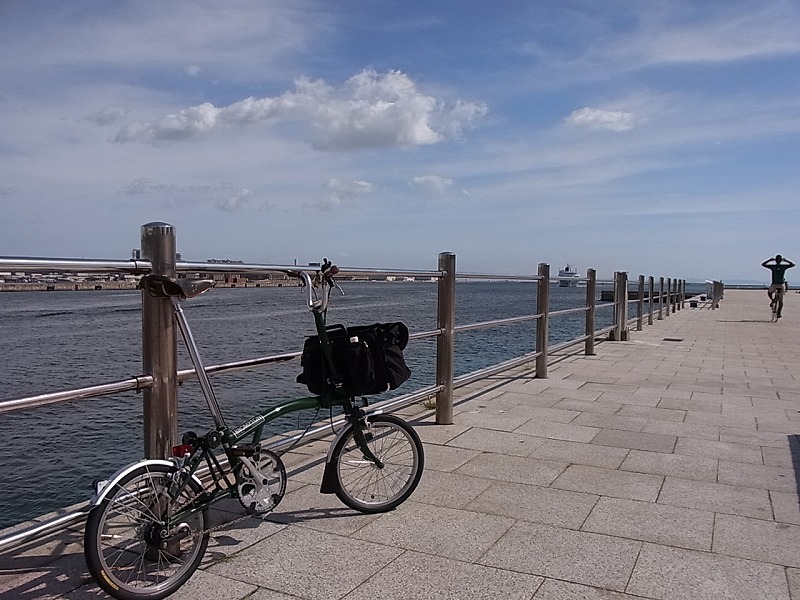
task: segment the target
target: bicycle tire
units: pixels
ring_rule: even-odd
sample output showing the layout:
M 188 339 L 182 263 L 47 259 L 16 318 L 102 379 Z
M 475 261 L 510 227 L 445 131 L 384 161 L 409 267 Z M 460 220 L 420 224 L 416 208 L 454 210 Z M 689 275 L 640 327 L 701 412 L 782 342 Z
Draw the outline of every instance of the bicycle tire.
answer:
M 380 468 L 371 461 L 365 458 L 354 438 L 355 430 L 352 426 L 338 441 L 333 451 L 331 459 L 334 463 L 336 476 L 336 495 L 346 506 L 363 513 L 378 513 L 392 510 L 404 502 L 413 493 L 421 478 L 424 466 L 424 453 L 422 443 L 413 428 L 401 419 L 392 415 L 377 415 L 367 417 L 369 427 L 367 431 L 369 448 L 384 465 Z
M 179 497 L 174 501 L 166 494 L 177 470 L 175 466 L 159 465 L 142 465 L 121 479 L 104 499 L 90 511 L 86 524 L 84 544 L 84 553 L 88 569 L 99 586 L 107 593 L 118 600 L 160 600 L 172 594 L 188 580 L 198 567 L 207 547 L 209 536 L 206 526 L 209 511 L 205 507 L 180 524 L 189 526 L 189 533 L 168 548 L 161 548 L 150 541 L 157 538 L 162 517 L 166 512 L 179 510 L 203 492 L 202 486 L 191 478 Z

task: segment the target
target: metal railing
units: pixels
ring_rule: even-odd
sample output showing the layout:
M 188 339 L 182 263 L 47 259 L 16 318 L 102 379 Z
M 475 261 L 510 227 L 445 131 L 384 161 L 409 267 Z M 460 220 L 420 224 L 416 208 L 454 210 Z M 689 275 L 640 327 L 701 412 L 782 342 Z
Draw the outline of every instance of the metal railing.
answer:
M 550 284 L 566 278 L 550 277 L 549 264 L 539 264 L 536 275 L 510 276 L 457 273 L 455 254 L 440 253 L 437 271 L 340 268 L 340 275 L 346 277 L 421 277 L 437 280 L 437 317 L 435 330 L 411 333 L 410 340 L 436 339 L 435 383 L 371 406 L 371 410 L 386 410 L 409 405 L 436 396 L 436 424 L 453 423 L 453 397 L 455 389 L 518 366 L 534 362 L 535 377 L 546 378 L 549 359 L 555 354 L 582 345 L 584 355 L 594 355 L 595 343 L 607 334 L 609 340 L 627 340 L 631 321 L 628 317 L 630 300 L 626 273 L 620 271 L 613 276 L 614 302 L 598 304 L 596 271 L 589 269 L 585 278 L 569 278 L 569 286 L 578 282 L 586 288 L 585 306 L 556 311 L 550 311 Z M 193 370 L 178 370 L 176 330 L 169 301 L 144 294 L 142 300 L 142 348 L 143 374 L 129 379 L 71 390 L 60 391 L 0 402 L 0 413 L 132 391 L 143 392 L 144 414 L 143 436 L 145 457 L 166 457 L 177 440 L 177 385 L 196 376 Z M 129 261 L 0 257 L 0 271 L 106 273 L 140 275 L 154 273 L 175 277 L 198 273 L 291 274 L 303 268 L 298 266 L 185 262 L 176 260 L 175 230 L 170 224 L 155 222 L 141 227 L 142 258 Z M 485 279 L 535 282 L 537 286 L 536 313 L 532 314 L 461 325 L 455 323 L 456 279 Z M 532 352 L 456 377 L 455 372 L 455 336 L 459 333 L 525 322 L 536 322 L 535 348 Z M 653 324 L 654 298 L 658 297 L 658 319 L 662 319 L 662 306 L 667 298 L 666 315 L 682 306 L 686 283 L 668 279 L 665 295 L 663 277 L 659 281 L 659 293 L 654 293 L 654 277 L 649 277 L 649 293 L 645 295 L 644 276 L 640 276 L 637 299 L 637 330 L 642 328 L 644 299 L 649 298 L 648 324 Z M 0 550 L 6 550 L 61 530 L 84 519 L 89 509 L 83 508 L 0 538 Z M 550 319 L 581 313 L 585 316 L 584 334 L 553 346 L 549 345 Z M 295 360 L 301 355 L 299 351 L 210 366 L 206 370 L 213 375 Z M 596 312 L 603 309 L 614 310 L 613 326 L 596 330 Z M 303 434 L 310 438 L 330 429 L 327 423 L 324 427 L 281 440 L 275 447 L 296 443 Z

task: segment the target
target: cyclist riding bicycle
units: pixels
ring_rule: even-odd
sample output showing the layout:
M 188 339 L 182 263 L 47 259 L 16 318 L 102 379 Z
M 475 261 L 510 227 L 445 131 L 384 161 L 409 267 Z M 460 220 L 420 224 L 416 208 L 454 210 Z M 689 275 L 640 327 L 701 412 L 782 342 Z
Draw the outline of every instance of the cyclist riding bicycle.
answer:
M 770 306 L 774 306 L 777 301 L 777 296 L 778 292 L 785 293 L 786 289 L 785 271 L 797 265 L 793 262 L 785 258 L 778 254 L 773 258 L 769 258 L 762 263 L 763 267 L 770 269 L 772 275 L 771 284 L 768 290 L 768 294 L 770 301 Z M 776 317 L 781 318 L 780 307 Z

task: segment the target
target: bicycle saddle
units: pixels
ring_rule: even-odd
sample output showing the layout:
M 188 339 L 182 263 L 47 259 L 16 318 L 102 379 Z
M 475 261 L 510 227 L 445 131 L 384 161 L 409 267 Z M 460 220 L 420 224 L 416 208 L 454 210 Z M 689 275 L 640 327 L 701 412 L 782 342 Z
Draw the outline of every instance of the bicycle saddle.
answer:
M 174 280 L 166 276 L 154 274 L 149 274 L 141 278 L 138 285 L 139 288 L 145 290 L 151 295 L 157 297 L 177 297 L 181 299 L 188 299 L 198 296 L 214 286 L 214 281 L 210 280 L 188 279 L 180 279 Z

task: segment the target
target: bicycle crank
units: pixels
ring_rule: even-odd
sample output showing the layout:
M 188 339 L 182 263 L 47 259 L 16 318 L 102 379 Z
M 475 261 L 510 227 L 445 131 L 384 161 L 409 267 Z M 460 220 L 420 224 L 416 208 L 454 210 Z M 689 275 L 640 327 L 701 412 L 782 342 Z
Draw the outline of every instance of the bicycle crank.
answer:
M 247 512 L 252 515 L 264 514 L 274 509 L 280 502 L 285 494 L 287 477 L 284 464 L 277 454 L 256 445 L 239 457 L 240 465 L 236 472 L 238 499 Z

